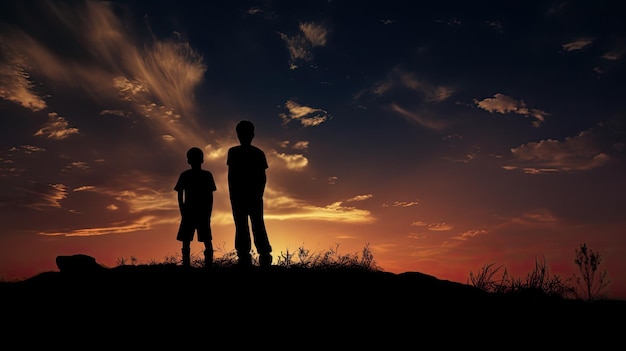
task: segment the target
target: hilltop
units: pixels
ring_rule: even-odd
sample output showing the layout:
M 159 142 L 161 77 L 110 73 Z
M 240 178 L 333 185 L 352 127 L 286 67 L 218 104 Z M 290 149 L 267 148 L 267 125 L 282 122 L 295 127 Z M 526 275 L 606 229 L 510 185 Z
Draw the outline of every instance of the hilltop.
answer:
M 212 345 L 223 341 L 234 347 L 246 345 L 301 348 L 296 342 L 306 349 L 324 345 L 338 347 L 388 345 L 436 339 L 440 345 L 470 345 L 486 338 L 510 336 L 516 344 L 532 344 L 528 338 L 542 337 L 542 342 L 560 346 L 583 336 L 575 345 L 593 340 L 596 346 L 615 330 L 622 330 L 626 301 L 602 301 L 590 302 L 533 296 L 505 296 L 488 293 L 472 286 L 444 280 L 417 272 L 395 273 L 336 268 L 328 270 L 280 267 L 242 269 L 237 267 L 184 268 L 175 264 L 150 265 L 127 265 L 90 271 L 46 272 L 22 281 L 0 283 L 0 290 L 8 335 L 47 335 L 46 340 L 68 346 L 74 343 L 117 342 L 120 347 L 161 345 L 165 342 L 176 342 L 176 348 L 188 342 L 192 345 Z

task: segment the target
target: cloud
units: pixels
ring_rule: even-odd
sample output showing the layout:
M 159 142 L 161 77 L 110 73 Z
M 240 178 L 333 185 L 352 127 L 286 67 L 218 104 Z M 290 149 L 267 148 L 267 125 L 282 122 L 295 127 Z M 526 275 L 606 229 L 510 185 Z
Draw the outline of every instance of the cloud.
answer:
M 449 127 L 449 122 L 438 119 L 431 110 L 441 103 L 445 102 L 454 94 L 455 90 L 453 87 L 441 85 L 435 85 L 417 77 L 417 75 L 398 66 L 392 69 L 383 80 L 375 82 L 370 88 L 355 93 L 354 100 L 360 100 L 368 97 L 378 101 L 383 101 L 392 111 L 397 113 L 409 121 L 432 130 L 441 130 Z
M 381 206 L 386 207 L 411 207 L 416 206 L 420 203 L 416 200 L 414 201 L 396 201 L 391 204 L 384 204 Z
M 565 51 L 569 52 L 574 51 L 581 50 L 594 42 L 594 38 L 580 38 L 576 40 L 568 43 L 562 44 L 561 46 Z
M 111 115 L 121 117 L 127 117 L 127 113 L 121 110 L 104 110 L 100 112 L 100 115 Z
M 288 123 L 293 120 L 298 120 L 302 125 L 306 127 L 317 126 L 325 122 L 331 117 L 327 112 L 322 109 L 314 108 L 302 105 L 292 100 L 288 100 L 284 106 L 288 111 L 279 115 L 283 120 L 284 124 Z
M 276 157 L 284 162 L 287 168 L 293 170 L 301 170 L 308 165 L 308 159 L 304 155 L 300 154 L 294 154 L 290 155 L 283 153 L 275 153 Z
M 453 95 L 456 90 L 452 87 L 440 85 L 434 85 L 424 80 L 418 78 L 415 74 L 400 67 L 396 67 L 389 72 L 386 78 L 375 83 L 368 91 L 376 96 L 382 96 L 392 94 L 398 90 L 407 90 L 418 93 L 423 97 L 424 101 L 429 102 L 443 102 Z M 359 97 L 364 93 L 362 92 L 356 95 Z
M 602 166 L 608 162 L 610 158 L 608 154 L 602 152 L 593 132 L 591 130 L 581 132 L 574 137 L 569 137 L 562 141 L 551 139 L 542 140 L 538 142 L 531 142 L 510 150 L 514 158 L 513 162 L 506 170 L 521 169 L 526 173 L 535 174 L 560 171 L 589 170 Z
M 332 222 L 343 223 L 371 223 L 376 220 L 369 211 L 349 206 L 345 206 L 342 201 L 338 201 L 325 206 L 315 206 L 270 189 L 266 189 L 266 195 L 264 199 L 268 209 L 265 213 L 265 219 L 284 220 L 308 220 Z
M 48 113 L 49 119 L 47 123 L 33 135 L 38 136 L 45 136 L 50 139 L 58 140 L 62 140 L 74 134 L 78 134 L 79 132 L 78 128 L 69 127 L 69 124 L 66 119 L 60 116 L 56 113 Z
M 448 231 L 453 229 L 454 227 L 445 223 L 430 223 L 432 224 L 428 224 L 427 229 L 431 231 Z
M 303 150 L 304 150 L 308 149 L 309 143 L 309 141 L 297 141 L 293 146 L 294 149 Z
M 142 187 L 138 187 L 131 190 L 115 190 L 103 191 L 102 193 L 113 195 L 116 200 L 124 202 L 129 205 L 129 213 L 141 213 L 147 211 L 152 211 L 163 210 L 165 211 L 174 209 L 176 205 L 172 200 L 169 190 L 167 193 L 148 187 L 144 186 Z
M 46 108 L 46 103 L 33 89 L 33 84 L 27 71 L 24 64 L 15 59 L 4 63 L 0 62 L 0 98 L 20 104 L 22 106 L 35 112 Z M 7 50 L 1 44 L 0 49 Z
M 85 171 L 90 169 L 89 165 L 84 162 L 79 161 L 75 162 L 71 162 L 66 165 L 62 170 L 62 172 L 69 172 L 73 170 L 80 170 Z
M 278 33 L 285 43 L 286 43 L 290 58 L 289 61 L 290 69 L 297 69 L 300 62 L 309 62 L 313 60 L 312 48 L 326 45 L 330 31 L 327 26 L 313 22 L 304 22 L 299 25 L 300 32 L 294 36 L 290 36 L 283 33 Z
M 22 145 L 18 147 L 11 147 L 5 155 L 0 155 L 0 179 L 9 179 L 9 177 L 14 179 L 19 182 L 21 177 L 27 170 L 23 161 L 23 156 L 27 157 L 36 153 L 45 152 L 47 149 L 31 145 Z M 12 186 L 13 190 L 17 190 L 15 186 Z
M 18 148 L 14 148 L 10 149 L 13 151 L 17 151 L 19 150 L 27 154 L 29 154 L 37 152 L 41 152 L 46 151 L 45 149 L 37 146 L 29 145 L 23 145 Z
M 522 224 L 539 223 L 549 223 L 558 222 L 557 218 L 550 210 L 546 209 L 539 209 L 532 212 L 527 212 L 522 214 L 522 216 L 513 218 L 511 220 L 512 223 Z
M 321 46 L 325 46 L 327 42 L 329 33 L 329 29 L 322 25 L 314 23 L 308 23 L 304 22 L 306 23 L 301 23 L 299 27 L 302 32 L 309 43 L 314 47 Z
M 106 227 L 92 228 L 85 228 L 62 231 L 44 231 L 38 232 L 39 235 L 48 236 L 82 237 L 107 235 L 128 233 L 132 232 L 143 231 L 151 229 L 156 219 L 154 216 L 145 216 L 138 219 L 123 224 Z
M 90 96 L 103 105 L 110 104 L 119 108 L 121 102 L 125 102 L 124 108 L 141 116 L 150 117 L 150 125 L 161 135 L 166 134 L 177 140 L 183 140 L 200 145 L 204 139 L 200 128 L 195 127 L 195 89 L 203 80 L 206 69 L 203 59 L 189 44 L 176 37 L 169 39 L 141 36 L 119 18 L 116 12 L 116 4 L 111 2 L 89 1 L 84 3 L 36 2 L 37 6 L 42 6 L 41 12 L 49 14 L 45 21 L 46 27 L 37 32 L 28 33 L 19 28 L 5 28 L 2 34 L 2 48 L 7 50 L 0 63 L 0 97 L 14 101 L 33 110 L 46 108 L 45 102 L 32 91 L 33 82 L 29 81 L 31 71 L 38 78 L 37 86 L 54 93 L 55 89 L 74 89 Z M 39 35 L 45 31 L 64 34 L 60 39 L 73 44 L 74 50 L 64 50 L 55 46 L 55 42 Z M 175 123 L 177 119 L 185 119 L 185 123 Z M 129 115 L 125 111 L 115 113 Z M 7 65 L 14 67 L 7 71 Z
M 257 7 L 250 7 L 246 12 L 251 15 L 258 14 L 258 13 L 262 13 L 264 11 L 261 8 Z
M 35 196 L 32 202 L 25 205 L 27 207 L 41 211 L 46 207 L 61 208 L 61 201 L 67 197 L 67 186 L 63 184 L 48 184 L 46 185 L 34 182 L 30 182 L 30 188 L 26 189 L 22 189 L 23 192 Z
M 536 127 L 540 126 L 541 123 L 545 121 L 545 116 L 550 115 L 546 112 L 538 109 L 529 109 L 524 101 L 519 101 L 500 93 L 496 93 L 493 98 L 486 98 L 482 100 L 474 99 L 474 103 L 480 108 L 492 113 L 496 112 L 502 114 L 513 113 L 522 115 L 526 117 L 533 117 L 537 120 L 532 123 Z
M 451 238 L 456 240 L 465 241 L 478 236 L 487 234 L 489 232 L 486 230 L 469 230 L 459 234 L 458 236 Z
M 347 200 L 346 201 L 346 202 L 363 201 L 371 198 L 374 196 L 371 194 L 365 194 L 363 195 L 358 195 Z
M 624 55 L 626 52 L 626 45 L 621 44 L 619 46 L 608 52 L 607 52 L 601 56 L 604 59 L 612 61 L 616 61 L 621 59 Z
M 449 123 L 445 121 L 443 121 L 428 117 L 424 112 L 411 112 L 401 107 L 395 103 L 391 103 L 391 110 L 399 114 L 409 121 L 417 124 L 423 127 L 434 130 L 442 130 L 448 127 Z

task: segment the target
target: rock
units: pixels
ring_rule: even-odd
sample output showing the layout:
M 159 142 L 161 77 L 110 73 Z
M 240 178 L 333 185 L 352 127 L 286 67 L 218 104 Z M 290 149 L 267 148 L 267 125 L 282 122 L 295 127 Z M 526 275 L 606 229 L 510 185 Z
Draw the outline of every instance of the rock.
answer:
M 84 254 L 74 254 L 76 255 L 62 256 L 56 256 L 56 262 L 57 266 L 61 272 L 66 273 L 89 273 L 101 271 L 105 268 L 97 263 L 94 257 L 89 256 Z

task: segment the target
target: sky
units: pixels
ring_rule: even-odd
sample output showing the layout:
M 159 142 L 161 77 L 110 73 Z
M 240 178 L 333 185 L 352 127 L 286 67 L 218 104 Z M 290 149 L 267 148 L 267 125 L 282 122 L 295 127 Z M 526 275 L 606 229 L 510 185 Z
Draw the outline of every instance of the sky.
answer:
M 368 250 L 379 268 L 390 273 L 419 272 L 462 283 L 489 264 L 523 281 L 540 263 L 547 266 L 549 275 L 566 280 L 580 274 L 573 260 L 582 243 L 602 257 L 598 272 L 607 272 L 609 298 L 626 299 L 626 124 L 626 20 L 619 1 L 434 1 L 430 2 L 378 1 L 6 1 L 0 5 L 0 275 L 3 280 L 23 279 L 56 268 L 55 259 L 58 255 L 87 254 L 109 268 L 122 263 L 153 263 L 180 256 L 181 244 L 175 238 L 180 218 L 174 186 L 180 172 L 188 168 L 185 151 L 195 145 L 206 152 L 202 167 L 213 173 L 217 187 L 211 224 L 216 257 L 234 251 L 234 227 L 228 196 L 226 152 L 237 143 L 235 124 L 242 119 L 252 120 L 257 130 L 253 144 L 264 150 L 268 160 L 265 219 L 276 263 L 304 248 L 310 255 L 328 253 L 359 257 Z M 200 254 L 203 248 L 194 240 L 191 253 Z

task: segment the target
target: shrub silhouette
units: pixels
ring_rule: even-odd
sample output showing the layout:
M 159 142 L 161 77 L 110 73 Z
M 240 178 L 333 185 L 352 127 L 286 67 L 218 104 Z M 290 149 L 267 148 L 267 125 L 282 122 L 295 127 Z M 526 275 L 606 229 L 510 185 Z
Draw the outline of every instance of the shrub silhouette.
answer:
M 571 289 L 568 285 L 568 280 L 563 280 L 560 276 L 556 275 L 551 276 L 545 258 L 542 261 L 536 260 L 534 269 L 528 274 L 525 279 L 517 278 L 510 275 L 504 266 L 495 266 L 495 263 L 484 265 L 476 275 L 470 271 L 470 277 L 468 280 L 468 284 L 491 293 L 504 294 L 514 294 L 528 296 L 542 296 L 554 298 L 564 298 L 571 294 Z M 495 275 L 504 267 L 504 271 L 500 280 L 495 280 Z
M 579 267 L 580 276 L 574 274 L 578 289 L 576 289 L 576 296 L 584 299 L 590 301 L 606 298 L 607 291 L 606 290 L 610 284 L 610 280 L 607 280 L 607 271 L 598 272 L 598 267 L 601 262 L 601 258 L 600 254 L 590 249 L 588 249 L 585 243 L 580 245 L 580 249 L 575 249 L 576 256 L 574 263 Z M 582 289 L 582 293 L 578 291 Z
M 544 258 L 542 262 L 536 260 L 534 269 L 527 275 L 525 280 L 512 277 L 502 265 L 498 266 L 493 263 L 484 265 L 475 275 L 471 270 L 468 284 L 488 292 L 503 294 L 518 294 L 528 296 L 544 296 L 554 298 L 567 298 L 584 299 L 589 301 L 605 299 L 610 281 L 606 280 L 607 274 L 606 270 L 601 273 L 597 273 L 598 267 L 601 262 L 600 254 L 588 249 L 586 244 L 581 244 L 580 249 L 575 249 L 576 255 L 574 262 L 578 267 L 581 275 L 573 274 L 578 288 L 573 287 L 570 283 L 571 279 L 563 279 L 557 275 L 550 276 L 548 266 Z M 496 274 L 504 268 L 502 276 L 499 280 L 495 279 Z

